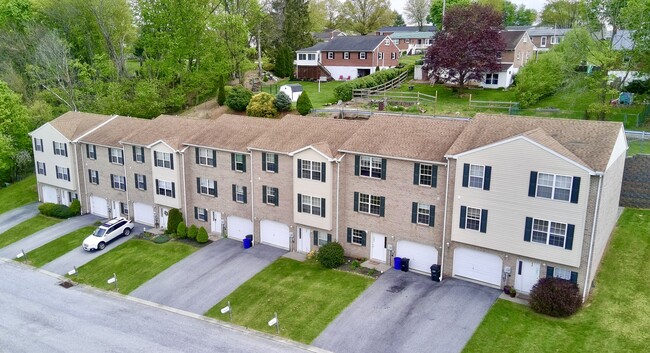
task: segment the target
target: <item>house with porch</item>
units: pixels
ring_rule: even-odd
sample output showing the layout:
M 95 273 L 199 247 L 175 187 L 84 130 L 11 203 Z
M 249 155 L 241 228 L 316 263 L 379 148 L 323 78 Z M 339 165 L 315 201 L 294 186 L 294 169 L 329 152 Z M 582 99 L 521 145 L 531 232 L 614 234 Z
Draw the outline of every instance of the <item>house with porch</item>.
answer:
M 535 46 L 529 36 L 527 31 L 523 30 L 517 31 L 503 31 L 499 34 L 506 45 L 505 49 L 500 53 L 498 57 L 500 68 L 498 72 L 489 73 L 485 74 L 484 78 L 480 85 L 485 88 L 507 88 L 513 83 L 513 77 L 521 67 L 525 65 L 529 60 L 534 59 L 535 50 Z
M 427 49 L 431 44 L 433 39 L 433 32 L 396 32 L 390 35 L 390 36 L 393 41 L 398 47 L 402 53 L 406 55 L 421 54 L 425 53 Z

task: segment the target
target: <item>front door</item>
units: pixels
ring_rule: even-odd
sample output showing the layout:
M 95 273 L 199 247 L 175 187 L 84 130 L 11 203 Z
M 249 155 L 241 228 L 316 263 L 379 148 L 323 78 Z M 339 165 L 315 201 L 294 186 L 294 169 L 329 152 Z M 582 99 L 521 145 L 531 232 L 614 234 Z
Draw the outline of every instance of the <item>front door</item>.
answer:
M 221 212 L 213 211 L 212 212 L 211 232 L 214 233 L 221 234 L 222 232 L 222 223 Z
M 520 292 L 525 293 L 530 293 L 531 289 L 536 284 L 539 279 L 540 269 L 540 264 L 538 263 L 526 260 L 517 260 L 517 266 L 515 280 L 515 289 Z
M 118 201 L 113 201 L 112 204 L 111 214 L 112 218 L 115 218 L 120 216 L 120 202 Z
M 310 240 L 311 230 L 307 228 L 301 227 L 298 228 L 297 245 L 297 251 L 303 253 L 308 253 L 310 250 L 310 244 L 311 244 Z
M 382 235 L 383 234 L 372 233 L 371 254 L 371 259 L 377 261 L 381 263 L 386 263 L 386 236 Z
M 169 209 L 163 207 L 159 207 L 159 228 L 164 229 L 168 228 L 167 227 L 168 217 Z

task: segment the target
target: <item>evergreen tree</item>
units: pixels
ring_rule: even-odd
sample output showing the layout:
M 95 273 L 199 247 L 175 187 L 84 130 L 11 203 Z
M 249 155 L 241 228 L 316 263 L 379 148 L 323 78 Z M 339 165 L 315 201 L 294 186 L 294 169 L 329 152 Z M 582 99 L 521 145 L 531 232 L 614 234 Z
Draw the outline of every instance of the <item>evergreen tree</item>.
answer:
M 298 112 L 302 115 L 306 115 L 310 112 L 313 107 L 313 106 L 308 96 L 306 91 L 303 91 L 301 95 L 299 97 L 296 104 Z
M 225 87 L 224 80 L 223 76 L 220 76 L 218 82 L 218 90 L 217 103 L 221 106 L 223 106 L 226 100 Z
M 276 56 L 275 69 L 275 74 L 280 77 L 288 77 L 292 76 L 294 67 L 293 66 L 293 60 L 295 55 L 293 51 L 287 46 L 282 46 L 277 52 Z

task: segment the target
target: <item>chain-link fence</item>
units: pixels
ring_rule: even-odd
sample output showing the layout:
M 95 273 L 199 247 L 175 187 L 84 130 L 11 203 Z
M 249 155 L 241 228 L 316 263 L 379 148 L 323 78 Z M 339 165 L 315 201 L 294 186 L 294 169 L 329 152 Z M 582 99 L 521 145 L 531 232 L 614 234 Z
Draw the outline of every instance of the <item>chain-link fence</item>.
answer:
M 626 131 L 626 136 L 629 148 L 628 151 L 628 156 L 640 154 L 650 154 L 650 132 L 642 131 L 630 131 Z

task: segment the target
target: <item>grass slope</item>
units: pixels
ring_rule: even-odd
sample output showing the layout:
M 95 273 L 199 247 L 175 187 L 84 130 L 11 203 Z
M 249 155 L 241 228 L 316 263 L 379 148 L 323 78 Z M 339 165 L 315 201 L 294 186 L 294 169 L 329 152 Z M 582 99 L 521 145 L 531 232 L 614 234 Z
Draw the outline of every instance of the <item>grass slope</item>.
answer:
M 229 300 L 233 308 L 233 322 L 237 324 L 265 332 L 275 334 L 275 327 L 269 327 L 266 322 L 273 317 L 274 312 L 278 313 L 281 335 L 300 342 L 309 343 L 318 336 L 327 325 L 373 282 L 372 279 L 349 273 L 333 270 L 324 269 L 315 261 L 299 262 L 291 259 L 281 258 L 266 268 L 241 286 L 222 301 L 209 310 L 205 315 L 222 320 L 228 320 L 228 315 L 220 314 L 220 310 Z
M 544 316 L 535 313 L 527 307 L 500 300 L 493 306 L 465 348 L 463 352 L 640 352 L 647 351 L 650 340 L 650 282 L 647 278 L 647 274 L 650 270 L 650 210 L 627 209 L 621 217 L 609 248 L 596 279 L 596 288 L 588 305 L 572 317 L 567 319 L 557 319 Z
M 114 290 L 114 284 L 107 284 L 107 280 L 117 273 L 119 292 L 127 294 L 169 267 L 197 250 L 197 248 L 183 243 L 172 241 L 162 244 L 156 244 L 148 240 L 132 239 L 124 243 L 89 262 L 78 269 L 78 275 L 74 277 L 75 281 L 103 289 Z
M 28 258 L 32 265 L 36 267 L 40 267 L 48 263 L 74 249 L 81 246 L 83 240 L 95 230 L 96 226 L 88 226 L 76 230 L 39 247 L 39 248 L 33 250 L 28 253 Z
M 54 225 L 62 221 L 63 220 L 47 217 L 42 215 L 38 215 L 21 223 L 20 223 L 1 234 L 0 235 L 0 248 L 4 247 L 44 229 Z
M 38 195 L 36 187 L 36 179 L 35 175 L 30 175 L 30 176 L 9 186 L 6 188 L 0 189 L 0 214 L 21 206 L 38 201 Z

